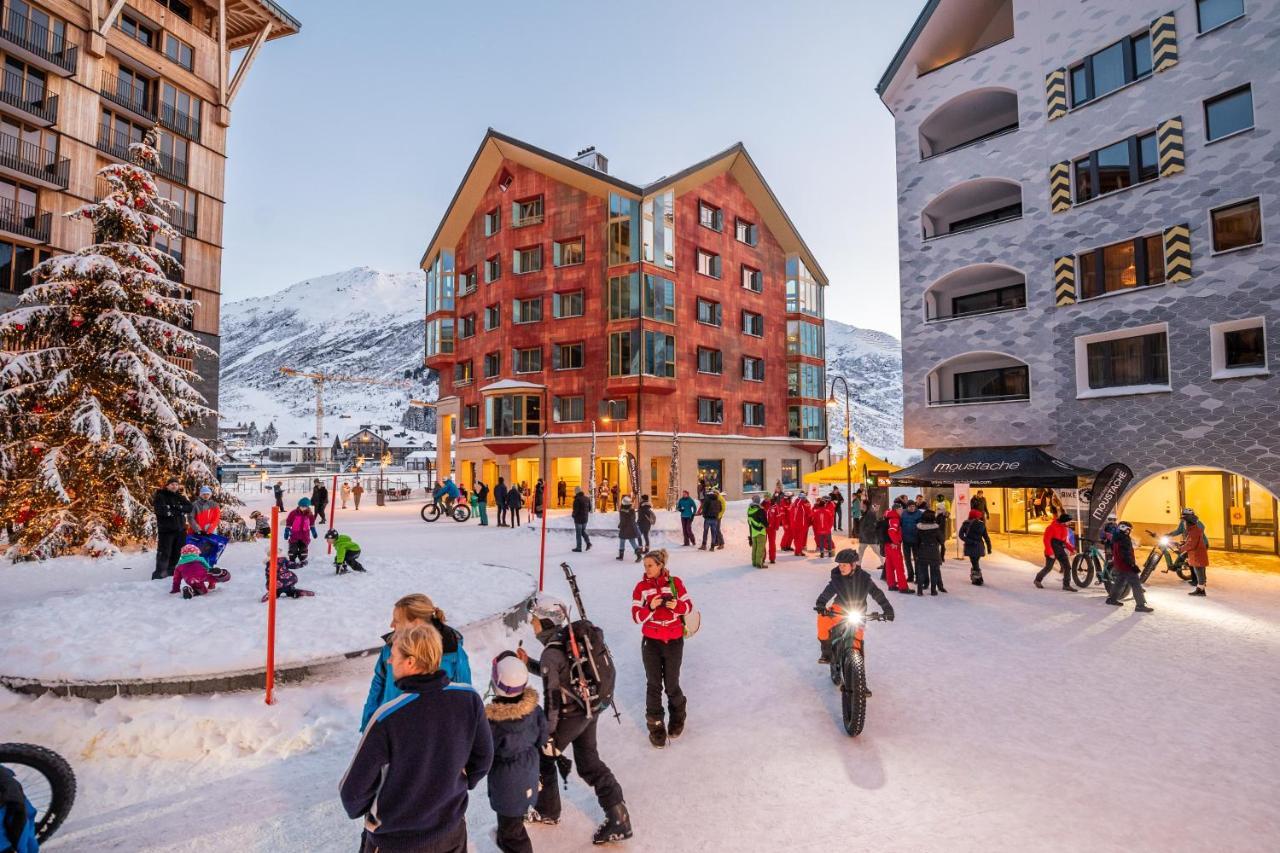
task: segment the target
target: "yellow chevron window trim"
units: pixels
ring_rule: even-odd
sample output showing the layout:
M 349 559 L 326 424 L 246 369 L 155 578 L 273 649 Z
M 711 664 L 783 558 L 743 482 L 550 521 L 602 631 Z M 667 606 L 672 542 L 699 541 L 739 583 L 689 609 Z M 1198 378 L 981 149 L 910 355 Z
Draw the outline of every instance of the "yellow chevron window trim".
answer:
M 1049 173 L 1051 211 L 1055 213 L 1067 211 L 1072 207 L 1071 182 L 1070 178 L 1071 170 L 1071 164 L 1069 160 L 1051 165 Z
M 1150 38 L 1153 57 L 1153 68 L 1155 72 L 1164 72 L 1178 63 L 1178 50 L 1175 15 L 1171 12 L 1154 20 L 1150 27 Z
M 1066 115 L 1068 108 L 1067 100 L 1066 75 L 1066 68 L 1058 68 L 1046 75 L 1047 119 L 1053 120 Z
M 1165 281 L 1172 283 L 1190 280 L 1192 276 L 1192 262 L 1189 224 L 1180 224 L 1164 229 Z
M 1157 132 L 1157 142 L 1159 169 L 1160 177 L 1166 177 L 1185 170 L 1185 154 L 1182 116 L 1176 116 L 1158 124 Z
M 1073 304 L 1077 301 L 1076 280 L 1076 261 L 1075 256 L 1070 255 L 1056 258 L 1054 268 L 1055 296 L 1055 306 L 1060 307 Z

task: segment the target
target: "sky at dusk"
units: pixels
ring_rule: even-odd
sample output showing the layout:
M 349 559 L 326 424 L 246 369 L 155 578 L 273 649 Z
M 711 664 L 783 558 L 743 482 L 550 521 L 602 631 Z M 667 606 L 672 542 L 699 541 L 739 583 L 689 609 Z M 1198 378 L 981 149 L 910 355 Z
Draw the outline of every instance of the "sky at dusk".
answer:
M 224 300 L 267 294 L 303 279 L 363 264 L 391 271 L 413 270 L 488 126 L 567 157 L 592 144 L 610 158 L 610 173 L 637 184 L 674 172 L 742 140 L 830 278 L 826 313 L 834 320 L 899 333 L 893 123 L 873 88 L 919 11 L 920 2 L 760 2 L 756 0 L 606 3 L 415 0 L 282 0 L 303 25 L 302 34 L 265 45 L 234 105 L 230 130 L 223 280 Z

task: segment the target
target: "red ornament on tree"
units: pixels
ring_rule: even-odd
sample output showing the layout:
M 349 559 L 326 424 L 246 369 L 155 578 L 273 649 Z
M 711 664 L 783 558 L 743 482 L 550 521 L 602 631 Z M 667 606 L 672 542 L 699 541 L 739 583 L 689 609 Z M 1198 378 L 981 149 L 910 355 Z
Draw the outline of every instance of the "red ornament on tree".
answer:
M 135 201 L 135 206 L 137 210 L 143 210 L 146 204 L 145 199 L 140 198 Z
M 85 319 L 82 315 L 76 314 L 71 316 L 70 323 L 74 328 L 78 328 L 84 324 Z
M 119 526 L 123 524 L 124 520 L 122 516 L 118 514 L 112 516 L 111 522 L 113 526 Z
M 32 409 L 33 413 L 38 414 L 42 414 L 45 410 L 42 404 L 36 403 Z
M 18 331 L 22 331 L 25 329 L 25 325 L 20 323 L 16 323 L 15 325 L 14 323 L 14 328 Z
M 31 445 L 31 452 L 35 455 L 39 456 L 43 453 L 43 449 L 38 445 Z

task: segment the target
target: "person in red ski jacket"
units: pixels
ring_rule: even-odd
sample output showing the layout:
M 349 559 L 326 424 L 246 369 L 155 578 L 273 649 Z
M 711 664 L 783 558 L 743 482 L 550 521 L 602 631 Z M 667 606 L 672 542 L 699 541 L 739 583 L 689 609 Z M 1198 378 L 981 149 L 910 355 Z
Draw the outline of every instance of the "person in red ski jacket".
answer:
M 644 556 L 644 575 L 634 588 L 632 613 L 634 621 L 642 627 L 642 657 L 646 674 L 646 718 L 651 743 L 658 748 L 665 746 L 668 737 L 674 739 L 681 735 L 685 725 L 687 700 L 679 681 L 684 642 L 684 625 L 682 617 L 692 612 L 692 602 L 681 580 L 668 572 L 668 551 L 656 548 Z M 669 726 L 665 725 L 662 698 L 664 684 L 669 711 Z
M 1070 515 L 1063 513 L 1048 525 L 1043 535 L 1043 541 L 1045 561 L 1044 566 L 1034 579 L 1034 585 L 1038 588 L 1043 588 L 1042 582 L 1057 562 L 1063 575 L 1062 586 L 1064 591 L 1075 591 L 1071 584 L 1070 566 L 1068 556 L 1076 550 L 1070 538 Z
M 768 554 L 768 559 L 770 564 L 776 563 L 776 535 L 779 528 L 783 527 L 786 511 L 783 496 L 776 496 L 768 500 L 766 510 L 766 527 Z
M 902 550 L 902 537 L 901 520 L 899 510 L 896 505 L 885 514 L 887 525 L 887 539 L 884 544 L 885 552 L 885 559 L 886 583 L 889 588 L 902 592 L 909 592 L 905 574 L 905 569 Z
M 790 522 L 790 514 L 793 501 L 792 497 L 785 492 L 779 503 L 778 526 L 782 533 L 779 549 L 784 552 L 790 550 L 792 537 Z
M 812 508 L 803 494 L 798 496 L 792 504 L 789 517 L 789 537 L 795 556 L 807 556 L 805 549 L 807 544 L 809 528 L 812 521 Z
M 815 504 L 812 513 L 812 524 L 815 540 L 815 544 L 819 551 L 819 557 L 827 557 L 834 556 L 834 546 L 832 534 L 834 528 L 836 511 L 834 502 L 821 497 Z

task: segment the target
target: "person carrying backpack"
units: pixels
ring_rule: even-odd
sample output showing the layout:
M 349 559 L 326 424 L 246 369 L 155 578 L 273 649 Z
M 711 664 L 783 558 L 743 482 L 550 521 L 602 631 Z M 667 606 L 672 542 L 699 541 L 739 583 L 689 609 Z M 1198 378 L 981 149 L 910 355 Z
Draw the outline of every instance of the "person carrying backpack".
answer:
M 1115 578 L 1109 595 L 1105 603 L 1120 607 L 1128 592 L 1132 592 L 1135 604 L 1135 612 L 1149 613 L 1155 611 L 1146 604 L 1144 591 L 1141 584 L 1140 571 L 1135 559 L 1133 543 L 1131 537 L 1132 525 L 1126 521 L 1119 521 L 1113 529 L 1111 546 Z
M 644 575 L 633 590 L 632 617 L 642 630 L 642 657 L 646 674 L 646 718 L 651 745 L 663 749 L 668 738 L 675 739 L 682 734 L 685 726 L 687 700 L 679 682 L 684 642 L 684 625 L 682 617 L 692 611 L 692 603 L 680 579 L 670 574 L 667 567 L 668 555 L 666 549 L 657 549 L 644 557 Z M 669 727 L 664 727 L 662 696 L 665 687 L 669 711 Z
M 490 805 L 497 816 L 496 844 L 502 853 L 531 853 L 533 848 L 525 826 L 525 816 L 533 805 L 539 781 L 539 756 L 548 739 L 547 721 L 536 691 L 527 686 L 529 673 L 514 651 L 501 652 L 493 662 L 490 689 L 493 698 L 485 707 L 485 714 L 489 724 L 494 745 L 494 760 L 488 776 L 488 793 Z
M 592 506 L 590 498 L 584 493 L 582 487 L 575 487 L 571 510 L 571 516 L 574 524 L 575 534 L 575 546 L 572 550 L 576 552 L 582 552 L 584 539 L 588 552 L 591 547 L 591 542 L 587 527 Z
M 553 825 L 559 822 L 561 811 L 556 759 L 571 749 L 579 776 L 593 789 L 606 818 L 593 835 L 593 844 L 624 840 L 633 836 L 629 814 L 620 784 L 598 754 L 597 727 L 601 712 L 612 702 L 616 671 L 601 630 L 584 619 L 569 625 L 567 605 L 555 598 L 539 592 L 531 608 L 530 621 L 538 641 L 545 647 L 541 659 L 532 659 L 522 647 L 516 651 L 531 673 L 543 678 L 544 706 L 550 735 L 540 758 L 540 791 L 527 821 Z
M 636 513 L 631 504 L 631 496 L 623 496 L 619 512 L 618 532 L 619 542 L 617 560 L 622 561 L 625 549 L 629 545 L 633 548 L 635 555 L 635 562 L 640 562 L 642 558 L 642 547 Z
M 971 584 L 981 586 L 984 582 L 979 561 L 981 557 L 992 552 L 991 541 L 981 511 L 971 509 L 968 519 L 962 524 L 957 536 L 964 544 L 964 553 L 971 561 Z
M 719 502 L 713 491 L 706 491 L 702 497 L 699 513 L 703 520 L 702 535 L 702 543 L 699 550 L 708 550 L 708 540 L 710 536 L 710 547 L 712 551 L 716 550 L 719 537 Z

